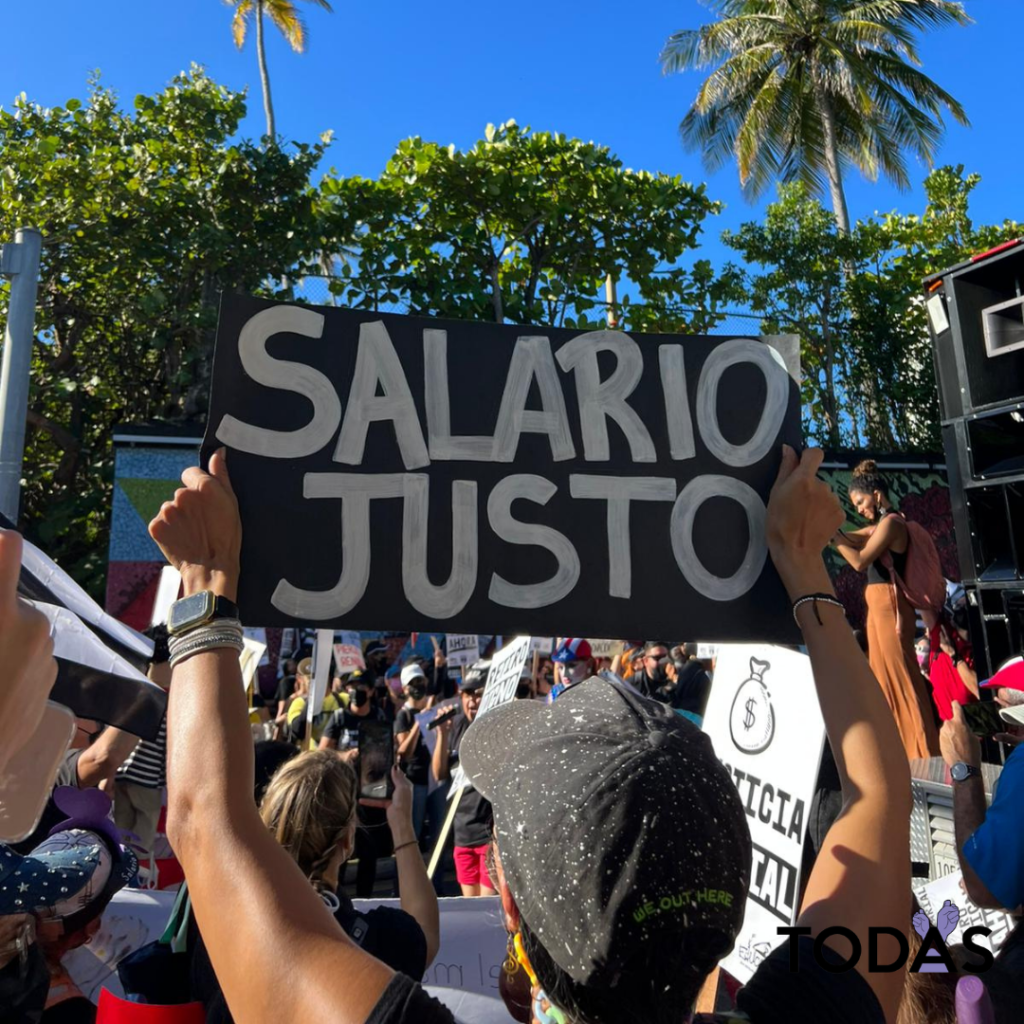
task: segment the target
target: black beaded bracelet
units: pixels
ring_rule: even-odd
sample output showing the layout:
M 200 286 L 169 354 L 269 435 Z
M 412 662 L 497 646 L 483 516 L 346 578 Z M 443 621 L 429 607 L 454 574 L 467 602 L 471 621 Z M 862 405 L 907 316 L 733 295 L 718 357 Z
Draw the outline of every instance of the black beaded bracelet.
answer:
M 816 593 L 803 596 L 794 601 L 792 608 L 794 619 L 799 624 L 796 614 L 798 609 L 803 605 L 809 603 L 813 603 L 815 617 L 819 625 L 823 625 L 818 606 L 819 602 L 837 607 L 845 612 L 845 606 L 836 598 L 832 595 L 823 593 Z

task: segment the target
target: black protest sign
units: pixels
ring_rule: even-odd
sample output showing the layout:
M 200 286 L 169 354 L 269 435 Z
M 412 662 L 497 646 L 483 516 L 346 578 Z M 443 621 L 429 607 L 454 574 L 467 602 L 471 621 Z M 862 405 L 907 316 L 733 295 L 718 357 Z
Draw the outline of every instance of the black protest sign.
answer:
M 272 627 L 298 621 L 339 628 L 619 637 L 685 634 L 711 640 L 790 640 L 795 632 L 784 592 L 767 558 L 764 536 L 765 505 L 784 442 L 800 448 L 797 339 L 648 336 L 446 321 L 223 297 L 204 457 L 223 445 L 243 518 L 243 545 L 239 602 L 244 621 Z

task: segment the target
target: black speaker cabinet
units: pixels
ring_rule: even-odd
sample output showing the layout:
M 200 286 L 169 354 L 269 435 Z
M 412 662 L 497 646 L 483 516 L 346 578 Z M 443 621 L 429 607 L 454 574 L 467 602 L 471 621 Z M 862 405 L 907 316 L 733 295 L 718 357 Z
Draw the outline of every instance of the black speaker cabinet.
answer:
M 971 630 L 980 675 L 992 674 L 1009 657 L 1024 654 L 1024 242 L 1017 241 L 925 280 L 925 299 L 931 333 L 960 570 L 969 594 Z

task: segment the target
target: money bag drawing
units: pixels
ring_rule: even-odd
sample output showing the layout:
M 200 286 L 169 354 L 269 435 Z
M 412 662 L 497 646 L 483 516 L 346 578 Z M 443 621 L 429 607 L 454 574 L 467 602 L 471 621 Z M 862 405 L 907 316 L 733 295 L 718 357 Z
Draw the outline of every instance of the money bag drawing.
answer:
M 769 691 L 764 681 L 764 676 L 771 668 L 771 663 L 750 657 L 750 676 L 738 687 L 730 712 L 730 732 L 734 745 L 742 751 L 753 754 L 761 753 L 771 745 L 775 729 L 775 717 Z

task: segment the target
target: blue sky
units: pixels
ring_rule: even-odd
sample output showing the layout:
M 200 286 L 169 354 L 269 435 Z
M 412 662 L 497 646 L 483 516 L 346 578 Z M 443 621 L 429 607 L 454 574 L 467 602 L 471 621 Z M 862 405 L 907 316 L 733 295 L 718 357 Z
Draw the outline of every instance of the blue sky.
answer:
M 345 174 L 377 175 L 400 139 L 412 135 L 465 147 L 482 136 L 486 124 L 508 119 L 606 144 L 629 166 L 708 181 L 709 195 L 726 203 L 725 213 L 708 222 L 702 254 L 719 263 L 729 252 L 716 241 L 720 230 L 757 217 L 760 209 L 742 198 L 734 166 L 706 177 L 697 155 L 683 151 L 676 128 L 699 84 L 699 75 L 663 77 L 656 57 L 670 32 L 708 20 L 708 10 L 696 0 L 648 0 L 644 3 L 521 0 L 512 6 L 453 0 L 354 4 L 336 0 L 334 15 L 304 4 L 309 32 L 308 52 L 296 56 L 273 29 L 269 34 L 268 56 L 279 131 L 290 139 L 311 140 L 327 128 L 336 132 L 328 163 Z M 6 47 L 0 66 L 0 103 L 7 105 L 18 92 L 49 106 L 83 94 L 88 73 L 96 68 L 127 104 L 138 92 L 153 92 L 193 60 L 204 65 L 215 79 L 234 88 L 250 87 L 250 113 L 242 131 L 256 138 L 263 132 L 263 118 L 253 38 L 238 52 L 230 35 L 231 9 L 219 0 L 113 0 L 85 5 L 78 0 L 51 0 L 47 3 L 5 5 L 3 20 Z M 961 163 L 984 176 L 971 208 L 976 220 L 1024 219 L 1024 135 L 1020 120 L 1019 54 L 1024 28 L 1023 0 L 967 0 L 975 25 L 934 34 L 923 41 L 924 70 L 963 102 L 974 127 L 951 126 L 937 163 Z M 847 198 L 853 218 L 893 209 L 920 211 L 922 167 L 909 194 L 851 176 Z

